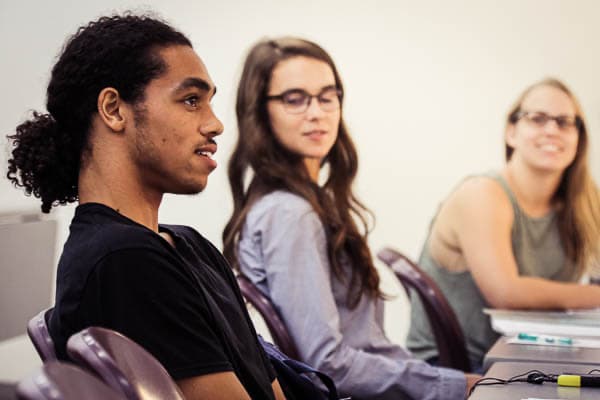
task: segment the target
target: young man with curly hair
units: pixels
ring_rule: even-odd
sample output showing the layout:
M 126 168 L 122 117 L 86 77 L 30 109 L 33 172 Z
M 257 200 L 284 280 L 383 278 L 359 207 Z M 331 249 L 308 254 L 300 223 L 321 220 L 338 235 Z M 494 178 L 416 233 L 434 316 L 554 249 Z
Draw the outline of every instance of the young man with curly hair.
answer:
M 217 249 L 191 227 L 158 224 L 158 210 L 164 193 L 189 194 L 201 192 L 217 163 L 211 158 L 217 149 L 215 139 L 224 128 L 213 112 L 210 103 L 216 89 L 203 63 L 186 37 L 162 21 L 146 16 L 124 15 L 101 18 L 81 28 L 69 39 L 53 69 L 47 91 L 47 113 L 35 113 L 9 136 L 14 146 L 9 164 L 8 179 L 41 199 L 43 212 L 55 205 L 79 201 L 58 267 L 56 303 L 48 325 L 60 358 L 66 359 L 65 345 L 69 336 L 88 326 L 102 326 L 121 332 L 146 348 L 165 366 L 188 399 L 284 399 L 272 368 L 260 346 L 231 270 Z

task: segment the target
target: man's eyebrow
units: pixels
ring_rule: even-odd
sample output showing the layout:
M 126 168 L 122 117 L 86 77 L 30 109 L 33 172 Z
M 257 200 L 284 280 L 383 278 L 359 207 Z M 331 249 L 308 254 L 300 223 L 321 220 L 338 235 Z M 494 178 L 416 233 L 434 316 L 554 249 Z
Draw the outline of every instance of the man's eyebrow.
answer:
M 175 92 L 180 92 L 193 87 L 203 91 L 209 92 L 213 91 L 212 95 L 216 94 L 216 88 L 203 79 L 190 77 L 191 78 L 187 78 L 180 83 L 175 90 Z

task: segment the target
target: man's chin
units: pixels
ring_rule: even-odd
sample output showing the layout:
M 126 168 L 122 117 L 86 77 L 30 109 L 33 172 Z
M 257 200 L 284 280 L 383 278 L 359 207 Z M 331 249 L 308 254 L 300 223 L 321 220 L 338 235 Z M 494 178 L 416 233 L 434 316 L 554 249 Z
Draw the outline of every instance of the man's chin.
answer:
M 185 185 L 180 185 L 174 188 L 170 188 L 167 193 L 178 195 L 195 195 L 203 191 L 206 186 L 206 182 L 195 182 L 193 183 L 189 183 Z

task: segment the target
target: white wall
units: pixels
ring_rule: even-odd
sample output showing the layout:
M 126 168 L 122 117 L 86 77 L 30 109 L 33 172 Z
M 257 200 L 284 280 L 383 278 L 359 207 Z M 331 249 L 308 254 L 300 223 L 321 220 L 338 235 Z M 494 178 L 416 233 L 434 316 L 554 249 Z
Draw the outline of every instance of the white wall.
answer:
M 192 225 L 220 247 L 220 234 L 231 210 L 225 166 L 235 138 L 234 93 L 243 55 L 250 45 L 261 37 L 288 34 L 304 36 L 323 45 L 335 58 L 346 87 L 345 117 L 360 152 L 361 167 L 357 185 L 359 195 L 378 217 L 370 242 L 374 251 L 389 243 L 417 257 L 434 209 L 457 181 L 467 174 L 502 166 L 502 118 L 523 87 L 550 74 L 564 79 L 581 99 L 592 133 L 592 167 L 595 177 L 600 175 L 598 139 L 593 135 L 600 127 L 600 94 L 597 75 L 600 64 L 599 23 L 600 3 L 593 0 L 566 1 L 554 0 L 478 0 L 432 1 L 386 0 L 366 2 L 361 0 L 249 1 L 236 0 L 206 1 L 154 1 L 106 0 L 101 2 L 57 0 L 46 2 L 0 0 L 0 111 L 0 131 L 4 136 L 26 117 L 28 109 L 43 109 L 49 71 L 64 41 L 80 25 L 102 14 L 128 8 L 153 9 L 190 37 L 220 90 L 213 105 L 226 126 L 216 157 L 220 165 L 203 194 L 192 197 L 166 197 L 161 210 L 162 221 Z M 38 207 L 38 201 L 11 187 L 6 179 L 0 179 L 0 213 Z M 393 336 L 401 339 L 406 327 L 406 316 L 389 319 Z M 57 212 L 63 241 L 73 208 L 68 206 Z M 0 174 L 6 174 L 7 145 L 5 138 L 0 139 Z

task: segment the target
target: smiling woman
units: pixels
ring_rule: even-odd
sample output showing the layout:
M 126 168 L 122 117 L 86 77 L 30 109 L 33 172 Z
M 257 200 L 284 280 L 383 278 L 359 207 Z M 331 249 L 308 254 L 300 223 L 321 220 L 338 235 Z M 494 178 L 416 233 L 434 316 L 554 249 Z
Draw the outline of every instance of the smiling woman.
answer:
M 588 135 L 582 111 L 575 97 L 562 82 L 547 78 L 525 90 L 508 114 L 505 135 L 506 166 L 499 172 L 465 179 L 442 205 L 435 219 L 420 258 L 420 265 L 438 284 L 456 312 L 466 337 L 472 366 L 481 365 L 483 356 L 498 336 L 491 329 L 488 317 L 481 311 L 485 307 L 520 309 L 558 309 L 600 307 L 600 287 L 576 284 L 588 268 L 599 262 L 600 224 L 600 201 L 597 188 L 591 179 L 587 163 Z M 412 298 L 412 321 L 407 345 L 418 356 L 425 359 L 434 359 L 438 356 L 434 340 L 418 299 Z

